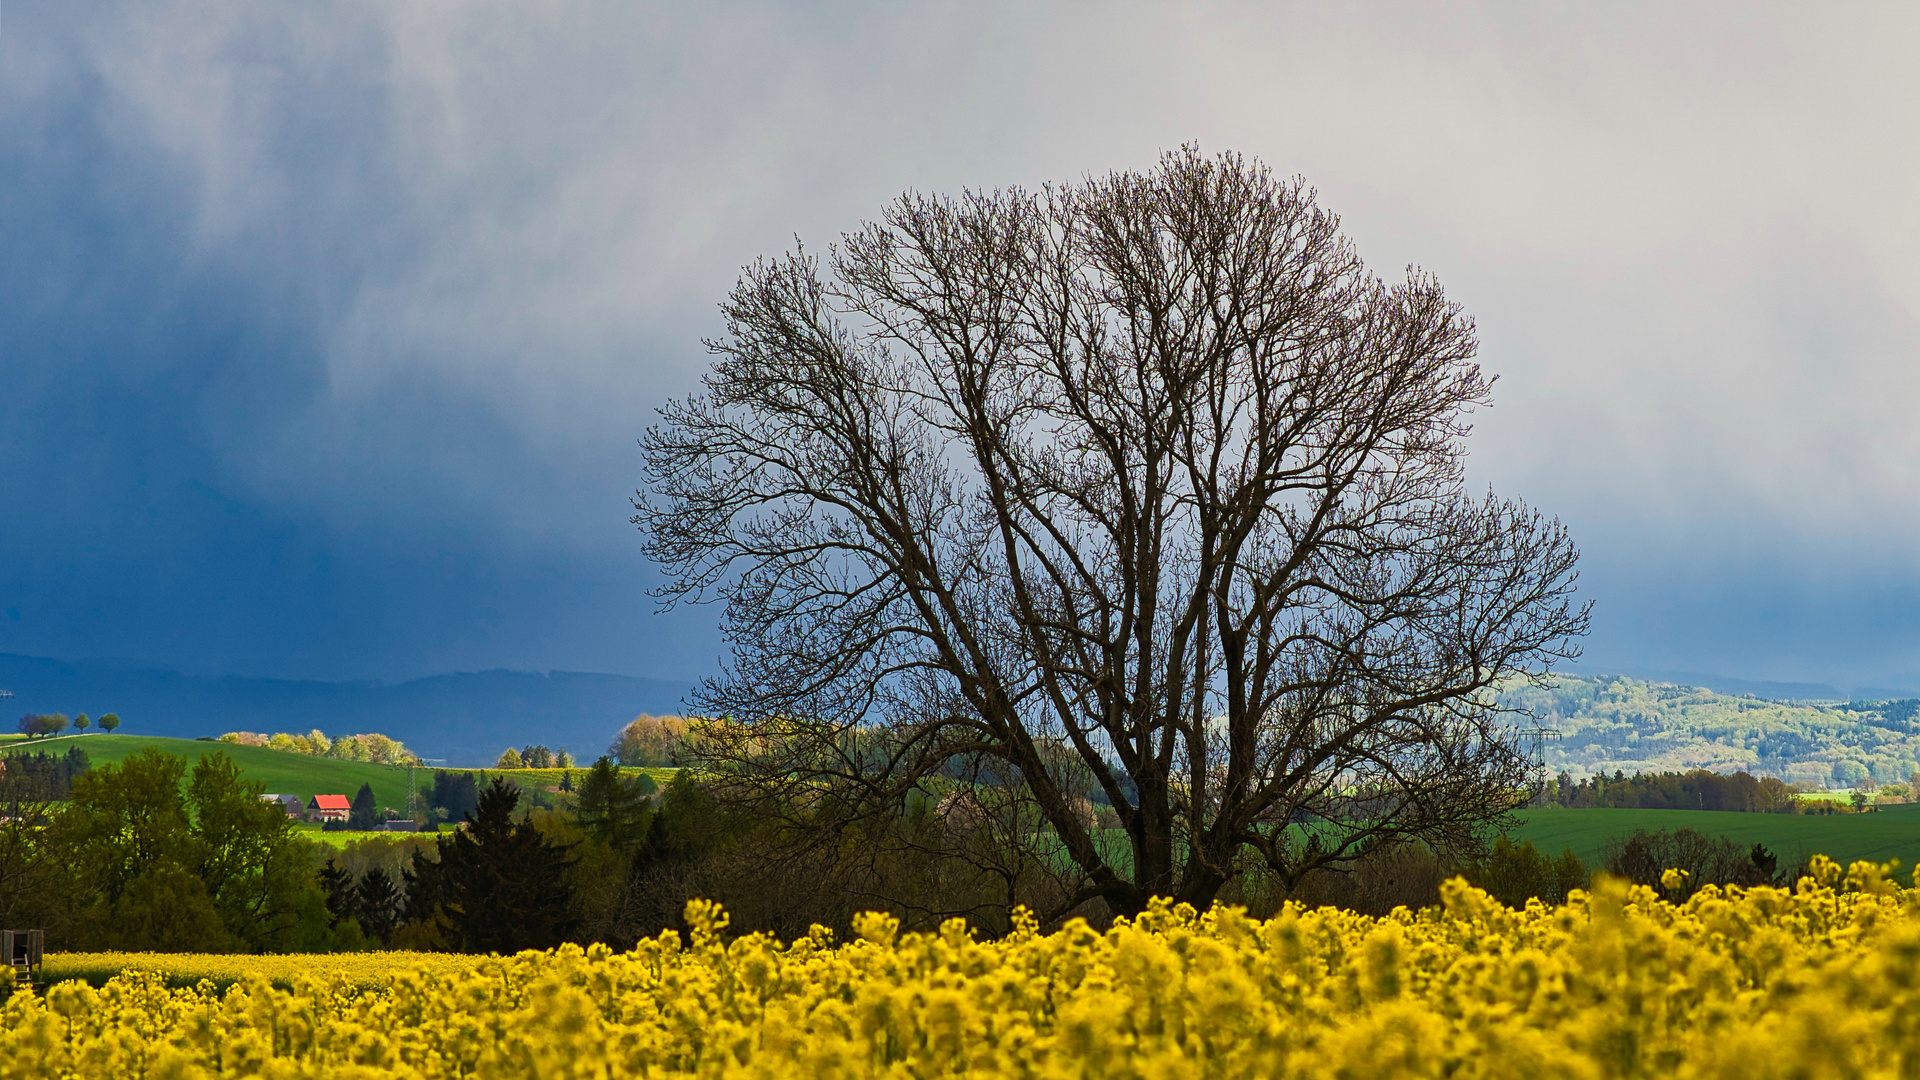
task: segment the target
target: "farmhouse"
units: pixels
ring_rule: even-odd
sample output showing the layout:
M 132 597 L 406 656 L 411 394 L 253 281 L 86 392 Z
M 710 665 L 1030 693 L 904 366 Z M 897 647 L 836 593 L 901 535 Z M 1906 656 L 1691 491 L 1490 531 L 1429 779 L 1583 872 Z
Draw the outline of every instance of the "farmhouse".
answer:
M 351 803 L 347 796 L 338 794 L 314 795 L 308 804 L 308 819 L 321 822 L 334 821 L 347 822 L 351 811 Z
M 303 800 L 296 795 L 286 794 L 270 794 L 261 795 L 261 801 L 279 803 L 289 817 L 298 818 L 303 816 L 305 812 L 305 805 Z

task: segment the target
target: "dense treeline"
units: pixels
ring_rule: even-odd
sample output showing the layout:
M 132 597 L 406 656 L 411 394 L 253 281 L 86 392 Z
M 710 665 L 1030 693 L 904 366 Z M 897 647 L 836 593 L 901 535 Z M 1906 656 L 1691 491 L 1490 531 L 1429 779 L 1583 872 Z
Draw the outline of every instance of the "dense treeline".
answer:
M 722 848 L 747 841 L 754 830 L 714 813 L 710 798 L 684 773 L 662 791 L 647 776 L 626 777 L 604 756 L 556 808 L 530 807 L 521 788 L 501 775 L 479 790 L 459 829 L 422 843 L 419 838 L 369 839 L 356 846 L 359 870 L 335 858 L 322 871 L 336 929 L 353 922 L 361 934 L 401 948 L 507 952 L 573 941 L 597 941 L 624 946 L 678 924 L 686 899 L 732 889 L 716 858 Z M 436 776 L 435 799 L 458 805 L 474 787 L 470 774 Z M 404 853 L 398 860 L 379 857 L 381 847 Z M 738 881 L 743 896 L 751 883 Z
M 347 761 L 397 765 L 417 764 L 419 759 L 399 741 L 379 733 L 352 734 L 331 738 L 316 728 L 305 735 L 284 732 L 269 734 L 240 731 L 224 733 L 218 741 L 239 745 L 262 747 L 275 750 Z
M 65 802 L 21 800 L 10 804 L 0 828 L 0 924 L 45 927 L 51 948 L 175 951 L 313 951 L 336 947 L 326 920 L 325 898 L 314 872 L 313 844 L 300 836 L 279 804 L 262 800 L 262 785 L 243 780 L 231 759 L 223 753 L 208 753 L 189 769 L 185 760 L 147 749 L 117 764 L 87 770 L 72 778 Z
M 1549 802 L 1571 808 L 1689 809 L 1769 813 L 1797 813 L 1803 810 L 1789 785 L 1774 777 L 1756 777 L 1744 771 L 1727 774 L 1699 769 L 1681 773 L 1669 772 L 1626 776 L 1617 771 L 1612 777 L 1596 776 L 1577 781 L 1563 771 L 1547 791 Z
M 435 835 L 368 836 L 337 852 L 312 843 L 217 750 L 192 765 L 149 749 L 117 765 L 87 770 L 83 758 L 30 755 L 9 775 L 65 778 L 67 802 L 46 799 L 53 786 L 31 788 L 37 798 L 15 800 L 0 827 L 0 921 L 47 927 L 54 949 L 298 951 L 379 947 L 509 952 L 573 941 L 626 946 L 680 924 L 688 899 L 720 900 L 733 914 L 735 928 L 802 937 L 817 922 L 845 935 L 860 910 L 888 909 L 910 927 L 930 928 L 958 909 L 984 934 L 1004 933 L 1012 904 L 1045 902 L 1052 877 L 1000 844 L 976 805 L 992 792 L 954 787 L 917 801 L 878 833 L 846 835 L 831 845 L 731 811 L 684 770 L 663 788 L 602 758 L 565 791 L 533 791 L 499 774 L 477 786 L 473 773 L 437 772 L 428 798 L 440 814 L 458 814 L 458 828 Z M 1385 846 L 1349 867 L 1285 882 L 1253 865 L 1243 869 L 1221 897 L 1266 916 L 1288 899 L 1376 913 L 1437 903 L 1442 881 L 1460 874 L 1516 909 L 1534 897 L 1555 904 L 1589 883 L 1589 869 L 1568 851 L 1556 857 L 1502 838 L 1483 849 L 1442 852 L 1420 845 Z M 1695 884 L 1780 880 L 1770 855 L 1685 832 L 1631 836 L 1608 853 L 1607 871 L 1636 880 L 1658 880 L 1658 870 L 1681 865 Z M 1077 913 L 1099 921 L 1105 913 L 1090 905 Z
M 47 752 L 12 753 L 0 756 L 0 805 L 28 802 L 65 800 L 75 779 L 89 770 L 89 758 L 79 747 L 72 747 L 62 754 Z

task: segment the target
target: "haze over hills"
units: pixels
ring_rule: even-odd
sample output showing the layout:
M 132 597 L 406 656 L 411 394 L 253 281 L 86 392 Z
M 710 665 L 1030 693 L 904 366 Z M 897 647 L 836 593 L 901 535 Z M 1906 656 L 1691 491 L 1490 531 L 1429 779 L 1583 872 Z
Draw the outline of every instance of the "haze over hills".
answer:
M 640 712 L 675 713 L 693 685 L 627 676 L 556 671 L 543 674 L 502 670 L 440 675 L 393 684 L 195 676 L 112 661 L 64 661 L 0 653 L 0 688 L 14 691 L 5 720 L 30 712 L 119 713 L 125 720 L 124 732 L 194 738 L 234 730 L 303 732 L 316 727 L 331 735 L 377 731 L 398 739 L 423 756 L 461 765 L 489 764 L 505 747 L 541 743 L 589 761 L 603 751 L 620 727 Z
M 1543 747 L 1547 768 L 1581 777 L 1597 773 L 1681 771 L 1700 767 L 1722 771 L 1744 770 L 1823 788 L 1855 786 L 1870 777 L 1877 782 L 1906 782 L 1920 767 L 1920 699 L 1884 700 L 1771 700 L 1757 696 L 1727 694 L 1703 687 L 1611 676 L 1559 676 L 1551 690 L 1520 688 L 1502 695 L 1506 705 L 1531 711 L 1559 735 Z
M 401 740 L 422 756 L 458 765 L 489 765 L 504 747 L 541 743 L 591 761 L 633 715 L 679 712 L 693 684 L 598 673 L 489 671 L 440 675 L 392 684 L 197 676 L 112 661 L 64 661 L 0 653 L 0 688 L 15 691 L 4 720 L 29 712 L 120 713 L 127 733 L 195 738 L 235 730 L 303 732 L 316 727 L 332 736 L 375 730 Z M 1574 774 L 1700 769 L 1747 770 L 1822 787 L 1848 787 L 1868 776 L 1879 782 L 1903 782 L 1920 769 L 1920 700 L 1848 701 L 1831 685 L 1763 684 L 1705 676 L 1673 681 L 1581 674 L 1557 676 L 1554 690 L 1518 689 L 1505 694 L 1506 705 L 1530 710 L 1559 735 L 1544 750 L 1549 769 Z
M 1886 686 L 1866 684 L 1843 686 L 1828 682 L 1796 682 L 1747 679 L 1700 672 L 1616 667 L 1596 669 L 1590 673 L 1577 667 L 1566 670 L 1565 674 L 1592 679 L 1622 676 L 1647 682 L 1708 689 L 1724 695 L 1748 696 L 1777 701 L 1874 701 L 1920 698 L 1920 679 L 1893 680 L 1898 685 Z

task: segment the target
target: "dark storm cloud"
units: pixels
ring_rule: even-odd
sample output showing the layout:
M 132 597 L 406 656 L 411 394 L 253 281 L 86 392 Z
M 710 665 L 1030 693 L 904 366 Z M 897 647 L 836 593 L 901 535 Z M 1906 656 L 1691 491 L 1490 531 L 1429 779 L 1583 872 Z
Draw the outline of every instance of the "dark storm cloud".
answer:
M 622 497 L 632 462 L 541 459 L 501 403 L 431 368 L 399 366 L 343 404 L 335 396 L 327 338 L 373 274 L 418 259 L 429 245 L 384 152 L 392 102 L 296 67 L 271 104 L 269 168 L 229 178 L 212 206 L 203 167 L 140 134 L 152 117 L 101 69 L 84 31 L 14 7 L 5 26 L 8 63 L 29 52 L 43 80 L 8 85 L 14 97 L 0 113 L 0 361 L 6 384 L 0 407 L 0 651 L 131 657 L 201 669 L 326 676 L 391 675 L 500 663 L 671 669 L 705 655 L 634 648 L 632 626 L 645 609 L 646 568 L 623 544 Z M 572 519 L 590 539 L 551 545 L 501 527 L 502 506 L 525 518 Z M 367 49 L 325 68 L 350 74 L 373 62 Z M 255 185 L 274 188 L 271 200 L 247 209 Z M 273 55 L 249 59 L 282 69 Z
M 713 663 L 712 610 L 654 619 L 624 500 L 639 473 L 632 443 L 657 403 L 694 385 L 714 310 L 740 264 L 804 238 L 819 246 L 900 191 L 1024 184 L 1143 164 L 1184 139 L 1245 151 L 1314 182 L 1377 269 L 1425 265 L 1478 317 L 1500 400 L 1475 435 L 1474 477 L 1567 518 L 1587 549 L 1586 592 L 1599 602 L 1591 664 L 1859 684 L 1920 677 L 1919 560 L 1920 465 L 1916 169 L 1920 100 L 1910 11 L 1656 5 L 1551 12 L 1529 5 L 1001 6 L 262 4 L 157 1 L 122 5 L 8 4 L 0 45 L 0 652 L 101 656 L 259 674 L 386 677 L 493 665 L 595 669 L 677 678 Z

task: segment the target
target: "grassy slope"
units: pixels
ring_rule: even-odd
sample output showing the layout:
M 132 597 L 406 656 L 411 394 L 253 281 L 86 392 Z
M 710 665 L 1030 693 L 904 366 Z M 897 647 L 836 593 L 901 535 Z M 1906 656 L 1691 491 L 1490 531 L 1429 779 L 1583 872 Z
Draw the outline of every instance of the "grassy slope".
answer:
M 1791 815 L 1679 810 L 1605 809 L 1574 810 L 1555 808 L 1526 811 L 1524 824 L 1512 833 L 1517 839 L 1531 840 L 1541 850 L 1555 855 L 1568 846 L 1589 866 L 1598 866 L 1606 841 L 1644 827 L 1649 830 L 1689 828 L 1714 836 L 1724 835 L 1744 847 L 1759 841 L 1787 862 L 1820 852 L 1844 864 L 1857 858 L 1883 862 L 1897 857 L 1909 869 L 1920 863 L 1920 804 L 1885 807 L 1875 814 Z
M 0 753 L 30 750 L 62 753 L 76 745 L 86 752 L 93 766 L 115 763 L 148 747 L 186 759 L 190 764 L 208 752 L 223 752 L 232 757 L 246 779 L 265 781 L 268 792 L 294 794 L 306 799 L 316 794 L 342 794 L 352 798 L 362 783 L 371 784 L 378 805 L 404 808 L 409 791 L 407 768 L 322 758 L 265 748 L 142 735 L 92 734 L 33 739 L 30 743 L 14 739 L 0 740 Z M 431 784 L 432 772 L 422 769 L 418 780 L 423 784 Z
M 352 762 L 234 744 L 141 735 L 89 734 L 27 740 L 19 736 L 0 736 L 0 752 L 65 752 L 68 747 L 80 746 L 94 766 L 115 763 L 149 746 L 194 763 L 204 753 L 221 751 L 233 758 L 245 778 L 265 782 L 269 792 L 295 794 L 305 799 L 317 794 L 342 794 L 351 798 L 363 782 L 371 785 L 379 806 L 405 808 L 410 787 L 406 767 Z M 516 770 L 506 773 L 524 784 L 557 789 L 563 770 L 542 770 Z M 662 768 L 622 769 L 626 774 L 644 773 L 663 785 L 675 770 Z M 419 768 L 416 779 L 423 789 L 431 788 L 433 769 Z M 498 770 L 448 770 L 484 772 L 489 775 L 500 774 Z M 583 770 L 575 769 L 576 783 Z

